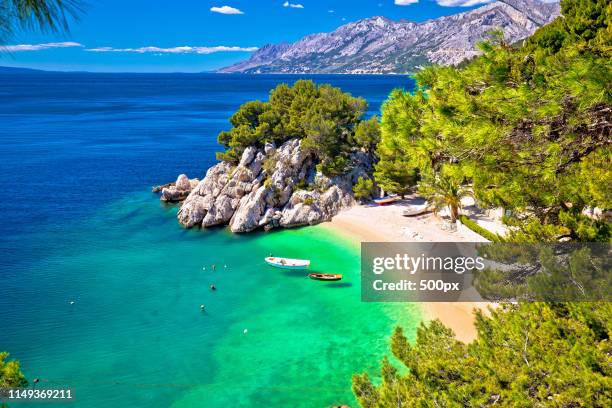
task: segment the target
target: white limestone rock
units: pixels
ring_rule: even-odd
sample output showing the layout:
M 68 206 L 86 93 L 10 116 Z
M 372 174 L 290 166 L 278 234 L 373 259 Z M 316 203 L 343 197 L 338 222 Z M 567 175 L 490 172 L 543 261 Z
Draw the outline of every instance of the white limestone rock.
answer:
M 351 171 L 342 176 L 331 178 L 316 174 L 316 163 L 312 155 L 302 150 L 298 139 L 291 139 L 277 147 L 272 144 L 266 144 L 263 148 L 249 147 L 244 150 L 237 166 L 224 162 L 219 163 L 209 169 L 204 179 L 193 188 L 183 203 L 177 216 L 180 223 L 187 228 L 199 226 L 204 227 L 228 224 L 231 230 L 238 233 L 247 232 L 262 228 L 291 227 L 310 225 L 329 220 L 343 208 L 353 205 L 352 186 L 359 176 L 372 170 L 372 159 L 369 155 L 356 151 L 350 157 Z M 272 168 L 271 174 L 267 174 L 263 164 L 268 160 L 274 161 L 266 168 Z M 298 189 L 297 185 L 307 185 L 310 191 Z M 186 180 L 181 177 L 181 186 L 186 186 Z

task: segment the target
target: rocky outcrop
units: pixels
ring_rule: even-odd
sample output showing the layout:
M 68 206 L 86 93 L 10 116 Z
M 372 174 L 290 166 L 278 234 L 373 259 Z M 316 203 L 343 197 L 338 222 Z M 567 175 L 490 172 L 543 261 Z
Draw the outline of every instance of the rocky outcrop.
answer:
M 153 187 L 153 192 L 161 192 L 160 200 L 166 202 L 170 202 L 172 203 L 179 202 L 187 198 L 188 194 L 199 184 L 199 179 L 189 179 L 185 174 L 181 174 L 174 183 L 169 183 L 165 185 Z
M 277 147 L 269 143 L 263 148 L 249 147 L 244 150 L 238 165 L 221 162 L 210 168 L 205 177 L 189 194 L 183 203 L 178 213 L 178 221 L 187 228 L 198 226 L 205 227 L 228 224 L 233 232 L 247 232 L 262 228 L 291 227 L 314 224 L 329 220 L 343 208 L 353 204 L 352 187 L 359 177 L 364 177 L 371 171 L 372 161 L 371 157 L 363 152 L 357 151 L 351 155 L 351 171 L 341 176 L 329 178 L 317 173 L 315 159 L 301 148 L 299 139 L 292 139 Z

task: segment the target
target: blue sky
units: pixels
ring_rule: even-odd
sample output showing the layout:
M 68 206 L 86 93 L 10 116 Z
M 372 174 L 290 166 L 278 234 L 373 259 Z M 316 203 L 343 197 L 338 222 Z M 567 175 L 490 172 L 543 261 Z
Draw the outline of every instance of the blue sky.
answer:
M 294 41 L 310 33 L 332 31 L 343 24 L 360 19 L 380 15 L 396 20 L 405 19 L 417 22 L 472 9 L 489 0 L 294 0 L 289 2 L 284 0 L 88 0 L 84 13 L 78 21 L 72 21 L 70 33 L 63 35 L 26 32 L 21 33 L 0 52 L 0 65 L 56 70 L 78 70 L 116 72 L 197 72 L 213 70 L 247 58 L 253 50 L 266 44 L 284 41 Z

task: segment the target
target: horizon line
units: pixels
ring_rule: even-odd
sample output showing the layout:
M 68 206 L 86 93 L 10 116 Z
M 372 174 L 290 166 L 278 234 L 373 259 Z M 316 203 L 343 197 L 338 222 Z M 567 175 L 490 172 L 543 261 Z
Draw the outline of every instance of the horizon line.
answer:
M 72 70 L 50 70 L 38 68 L 15 66 L 6 66 L 0 65 L 0 75 L 12 70 L 19 71 L 29 71 L 47 73 L 65 73 L 63 74 L 74 73 L 101 74 L 182 74 L 187 75 L 210 74 L 214 74 L 231 76 L 246 75 L 251 76 L 274 75 L 306 75 L 310 76 L 321 75 L 335 76 L 348 75 L 377 75 L 384 76 L 412 75 L 415 73 L 297 73 L 277 72 L 261 73 L 219 72 L 214 70 L 208 71 L 104 71 Z

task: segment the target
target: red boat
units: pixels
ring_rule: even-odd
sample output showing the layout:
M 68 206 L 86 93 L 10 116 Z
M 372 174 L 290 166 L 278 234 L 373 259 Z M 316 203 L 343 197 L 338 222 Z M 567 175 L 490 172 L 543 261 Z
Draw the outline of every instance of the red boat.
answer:
M 386 196 L 384 197 L 378 198 L 373 200 L 376 204 L 380 205 L 384 205 L 393 203 L 402 199 L 398 196 Z

